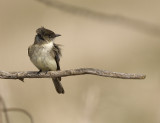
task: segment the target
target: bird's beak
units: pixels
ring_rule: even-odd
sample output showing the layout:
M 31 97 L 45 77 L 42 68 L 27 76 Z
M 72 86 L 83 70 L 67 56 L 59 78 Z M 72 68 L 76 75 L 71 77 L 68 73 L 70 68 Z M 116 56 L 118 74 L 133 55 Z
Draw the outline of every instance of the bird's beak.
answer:
M 62 35 L 59 34 L 55 34 L 57 38 L 58 37 Z

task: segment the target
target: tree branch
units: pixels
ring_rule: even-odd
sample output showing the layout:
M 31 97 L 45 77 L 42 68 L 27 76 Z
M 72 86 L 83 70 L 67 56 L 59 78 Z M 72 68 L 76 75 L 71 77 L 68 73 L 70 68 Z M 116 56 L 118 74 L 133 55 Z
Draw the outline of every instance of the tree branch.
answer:
M 146 76 L 142 74 L 123 73 L 118 72 L 114 72 L 103 70 L 96 69 L 92 68 L 81 68 L 77 69 L 73 69 L 69 70 L 57 71 L 41 72 L 39 73 L 36 71 L 16 72 L 10 72 L 0 71 L 0 78 L 3 79 L 18 79 L 23 80 L 25 78 L 43 78 L 60 77 L 73 76 L 77 75 L 90 74 L 99 76 L 115 78 L 126 79 L 145 79 Z
M 6 120 L 6 123 L 10 123 L 9 117 L 7 111 L 6 113 L 7 108 L 4 100 L 0 95 L 0 104 L 1 102 L 3 109 L 2 107 L 2 111 L 4 111 L 4 115 Z M 1 113 L 1 112 L 0 111 L 0 113 Z
M 109 22 L 119 23 L 124 25 L 129 26 L 133 28 L 138 29 L 142 31 L 149 32 L 151 34 L 155 34 L 153 35 L 159 36 L 160 34 L 160 26 L 155 24 L 144 21 L 137 19 L 131 18 L 126 16 L 115 14 L 105 13 L 92 10 L 90 10 L 90 9 L 78 6 L 73 6 L 75 5 L 68 4 L 62 1 L 54 0 L 37 0 L 37 1 L 42 3 L 48 6 L 71 14 L 78 15 L 90 18 L 102 20 Z
M 6 108 L 8 109 L 2 111 L 6 112 L 4 113 L 13 111 L 16 112 L 14 111 L 18 112 L 23 113 L 27 116 L 29 117 L 31 123 L 34 123 L 33 118 L 31 114 L 25 110 L 20 108 Z

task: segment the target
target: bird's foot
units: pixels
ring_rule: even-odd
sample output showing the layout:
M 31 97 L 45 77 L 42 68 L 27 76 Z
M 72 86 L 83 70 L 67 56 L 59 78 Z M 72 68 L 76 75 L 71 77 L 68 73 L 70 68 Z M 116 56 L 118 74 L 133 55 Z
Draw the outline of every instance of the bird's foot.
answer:
M 45 71 L 45 74 L 49 73 L 47 72 L 49 71 Z
M 41 70 L 40 70 L 36 73 L 39 74 L 43 71 Z

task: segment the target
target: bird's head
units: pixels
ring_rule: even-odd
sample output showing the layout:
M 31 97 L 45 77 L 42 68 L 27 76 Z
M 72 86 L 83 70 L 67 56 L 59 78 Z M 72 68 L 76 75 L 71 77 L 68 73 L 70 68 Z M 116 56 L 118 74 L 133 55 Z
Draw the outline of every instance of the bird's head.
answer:
M 35 43 L 48 43 L 52 41 L 53 41 L 54 38 L 62 35 L 58 34 L 56 34 L 52 31 L 43 27 L 39 28 L 36 30 L 36 32 L 37 34 L 35 38 Z

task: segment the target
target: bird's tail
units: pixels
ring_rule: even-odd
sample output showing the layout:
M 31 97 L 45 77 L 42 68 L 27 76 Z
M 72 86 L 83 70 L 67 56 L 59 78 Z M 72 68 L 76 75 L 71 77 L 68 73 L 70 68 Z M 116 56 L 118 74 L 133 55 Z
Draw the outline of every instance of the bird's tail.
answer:
M 60 94 L 64 94 L 64 90 L 62 85 L 60 81 L 61 81 L 61 78 L 52 78 L 52 80 L 54 84 L 56 91 Z

